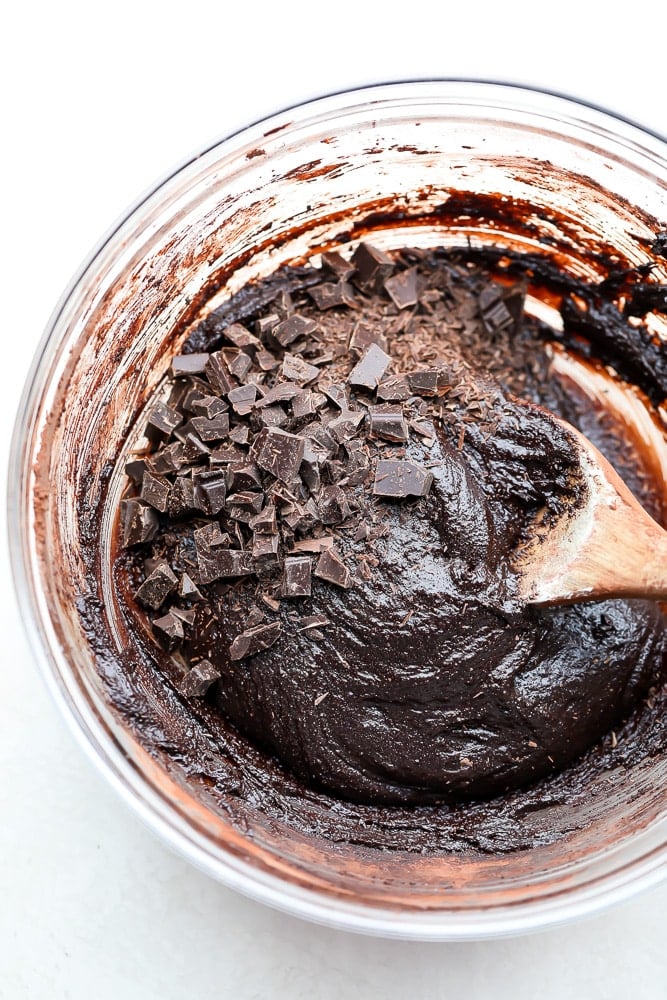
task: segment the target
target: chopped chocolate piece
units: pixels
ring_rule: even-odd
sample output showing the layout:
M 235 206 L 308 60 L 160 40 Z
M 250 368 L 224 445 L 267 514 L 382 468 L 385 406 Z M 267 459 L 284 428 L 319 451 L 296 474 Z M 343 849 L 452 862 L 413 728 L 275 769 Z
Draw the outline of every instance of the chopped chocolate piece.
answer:
M 292 315 L 281 321 L 272 331 L 272 335 L 275 339 L 282 347 L 286 347 L 301 337 L 305 337 L 313 333 L 317 326 L 315 321 L 301 315 Z
M 346 306 L 355 307 L 357 304 L 352 287 L 347 281 L 341 281 L 334 283 L 325 283 L 308 288 L 308 293 L 313 299 L 318 308 L 323 311 L 332 308 Z
M 310 391 L 304 391 L 294 398 L 292 402 L 292 413 L 295 420 L 302 420 L 315 415 L 317 411 L 315 398 L 317 394 Z
M 203 599 L 200 591 L 187 573 L 183 573 L 181 577 L 178 593 L 181 598 L 188 599 L 192 601 L 199 601 Z
M 201 582 L 206 584 L 218 579 L 234 578 L 251 575 L 255 572 L 251 553 L 234 549 L 215 548 L 205 550 L 198 548 L 197 553 Z
M 339 416 L 327 424 L 327 429 L 333 438 L 340 443 L 348 440 L 353 437 L 359 430 L 366 417 L 366 410 L 343 410 Z
M 161 476 L 152 473 L 146 469 L 142 482 L 140 497 L 154 508 L 162 513 L 166 513 L 170 490 L 170 482 Z
M 250 628 L 255 626 L 266 619 L 265 612 L 260 609 L 257 605 L 252 605 L 249 610 L 249 613 L 245 623 L 245 628 Z
M 384 287 L 396 306 L 399 310 L 416 305 L 418 301 L 417 280 L 417 268 L 413 267 L 401 272 L 400 272 L 385 280 Z
M 254 489 L 261 488 L 262 484 L 261 475 L 257 465 L 246 457 L 244 461 L 230 463 L 227 470 L 226 479 L 228 490 L 232 493 L 242 491 L 248 489 Z
M 378 460 L 373 488 L 373 493 L 378 496 L 394 498 L 402 498 L 410 496 L 418 497 L 427 495 L 433 481 L 433 474 L 416 462 L 408 460 L 390 460 Z
M 264 534 L 275 534 L 278 530 L 275 505 L 268 504 L 249 521 L 249 526 L 255 533 Z
M 160 561 L 153 571 L 147 576 L 145 580 L 135 593 L 135 599 L 145 606 L 153 610 L 158 610 L 166 598 L 178 586 L 178 579 L 166 562 Z
M 181 440 L 184 446 L 184 456 L 187 462 L 196 461 L 200 458 L 209 454 L 209 450 L 194 431 L 194 429 L 190 430 L 188 424 L 182 429 L 179 428 L 176 432 L 177 437 Z
M 270 559 L 277 559 L 279 551 L 279 538 L 277 534 L 272 535 L 262 534 L 254 534 L 253 538 L 252 557 L 257 560 Z
M 197 505 L 194 492 L 193 480 L 188 476 L 179 476 L 171 487 L 168 499 L 167 512 L 169 516 L 173 518 L 178 517 L 197 509 Z
M 194 625 L 196 618 L 196 611 L 193 609 L 185 609 L 181 608 L 176 605 L 172 605 L 170 609 L 170 613 L 182 621 L 185 625 L 192 626 Z
M 287 413 L 280 405 L 277 404 L 268 406 L 260 411 L 259 416 L 260 423 L 265 427 L 284 427 L 288 425 L 290 421 Z
M 370 346 L 374 344 L 382 350 L 386 352 L 387 348 L 387 339 L 378 328 L 374 325 L 359 321 L 355 326 L 349 341 L 348 349 L 358 351 L 361 355 Z
M 378 291 L 382 288 L 384 282 L 392 273 L 394 269 L 393 259 L 383 251 L 366 243 L 360 243 L 350 259 L 355 266 L 355 272 L 352 280 L 363 289 Z
M 147 419 L 147 426 L 146 433 L 150 437 L 152 432 L 158 432 L 159 435 L 169 436 L 182 422 L 182 415 L 172 408 L 161 402 L 156 402 L 149 412 Z
M 226 508 L 227 515 L 230 519 L 243 522 L 247 524 L 261 509 L 264 499 L 264 493 L 255 493 L 248 491 L 230 495 L 227 497 Z
M 321 422 L 318 422 L 306 426 L 301 433 L 304 438 L 313 442 L 313 446 L 323 459 L 329 456 L 336 454 L 338 450 L 338 444 Z
M 234 639 L 230 647 L 229 655 L 233 662 L 253 655 L 269 648 L 278 640 L 281 630 L 281 622 L 273 622 L 268 624 L 261 625 L 246 630 Z
M 195 530 L 193 534 L 197 554 L 208 554 L 211 550 L 225 546 L 229 543 L 229 535 L 221 531 L 220 525 L 217 522 L 213 522 Z
M 159 475 L 178 471 L 187 461 L 187 452 L 185 447 L 182 442 L 176 441 L 162 448 L 153 455 L 148 461 L 150 467 L 150 471 Z
M 235 412 L 240 415 L 247 415 L 252 409 L 255 403 L 257 396 L 257 386 L 251 383 L 233 389 L 227 393 L 227 397 Z
M 146 461 L 143 459 L 137 459 L 126 463 L 124 469 L 125 474 L 130 478 L 138 485 L 141 483 L 146 466 Z
M 225 402 L 216 396 L 204 396 L 197 400 L 193 401 L 192 409 L 197 416 L 206 418 L 210 420 L 224 413 L 227 413 L 229 408 Z
M 257 333 L 261 336 L 271 333 L 280 322 L 280 316 L 276 313 L 272 313 L 257 319 L 255 326 Z
M 255 360 L 262 371 L 270 371 L 279 367 L 280 362 L 272 353 L 267 350 L 261 350 L 257 352 Z
M 383 404 L 370 407 L 370 436 L 393 442 L 402 442 L 407 441 L 409 436 L 408 425 L 404 417 L 402 407 L 388 404 Z
M 176 387 L 181 386 L 181 391 L 180 395 L 176 395 L 176 389 L 172 390 L 170 398 L 170 405 L 186 412 L 194 412 L 194 405 L 196 401 L 205 397 L 211 394 L 211 388 L 208 382 L 196 377 L 192 376 L 184 380 L 180 380 L 174 384 Z
M 185 355 L 177 355 L 172 359 L 170 371 L 173 377 L 193 375 L 199 375 L 204 373 L 209 359 L 209 353 L 194 353 Z
M 385 373 L 391 362 L 391 358 L 380 348 L 375 344 L 371 344 L 366 350 L 359 361 L 348 375 L 348 383 L 355 388 L 375 389 Z
M 166 651 L 171 652 L 181 643 L 184 637 L 183 623 L 179 618 L 170 611 L 164 616 L 154 620 L 152 623 L 153 630 L 160 644 Z
M 237 444 L 244 445 L 248 445 L 249 435 L 249 429 L 247 425 L 240 425 L 230 430 L 229 436 L 230 439 Z
M 207 470 L 193 473 L 194 498 L 197 508 L 212 516 L 216 515 L 224 508 L 226 497 L 226 478 L 223 472 L 219 470 Z
M 334 486 L 323 487 L 320 491 L 317 498 L 317 507 L 320 520 L 325 525 L 339 524 L 346 520 L 351 514 L 350 508 L 347 502 L 346 495 L 342 488 L 334 485 Z
M 192 667 L 181 681 L 179 689 L 181 694 L 185 697 L 189 698 L 198 697 L 203 697 L 214 683 L 220 678 L 221 674 L 212 664 L 208 659 L 202 659 Z
M 122 540 L 123 547 L 129 547 L 150 541 L 156 536 L 159 526 L 159 518 L 153 509 L 144 502 L 136 498 L 132 498 L 121 501 Z
M 192 418 L 191 423 L 199 438 L 205 442 L 219 440 L 227 436 L 229 429 L 229 414 L 224 411 L 209 419 L 203 416 Z
M 320 373 L 317 367 L 308 363 L 300 357 L 286 352 L 283 358 L 282 371 L 283 377 L 291 382 L 302 386 L 312 381 L 318 377 Z
M 294 478 L 298 471 L 304 452 L 305 443 L 303 439 L 274 427 L 270 427 L 261 431 L 255 440 L 252 447 L 252 453 L 258 465 L 283 482 L 288 482 Z
M 206 375 L 211 386 L 218 395 L 227 395 L 233 388 L 234 382 L 228 370 L 223 353 L 219 351 L 211 354 L 206 366 Z
M 349 404 L 345 386 L 341 383 L 319 384 L 319 390 L 341 410 L 348 410 Z
M 410 420 L 409 425 L 416 433 L 425 438 L 431 440 L 435 440 L 436 436 L 435 426 L 432 421 L 421 419 Z
M 265 605 L 272 611 L 275 613 L 279 612 L 280 608 L 280 602 L 267 594 L 261 594 L 260 598 Z
M 390 402 L 406 401 L 413 393 L 405 375 L 387 376 L 379 382 L 377 388 L 377 395 L 378 399 Z
M 290 598 L 307 597 L 311 595 L 311 559 L 307 556 L 289 556 L 285 558 L 282 585 L 282 596 Z
M 354 542 L 358 542 L 363 541 L 367 539 L 369 535 L 369 527 L 366 521 L 362 521 L 359 525 L 353 537 Z
M 323 271 L 330 272 L 337 280 L 344 280 L 352 275 L 355 270 L 355 265 L 346 259 L 338 251 L 328 251 L 322 253 L 321 257 L 322 267 Z
M 294 307 L 292 297 L 288 289 L 281 289 L 274 300 L 274 307 L 284 316 L 290 315 L 293 311 Z
M 314 615 L 301 617 L 297 631 L 300 632 L 307 631 L 311 629 L 324 627 L 331 624 L 330 619 L 323 615 L 314 614 Z
M 244 379 L 250 370 L 253 364 L 252 359 L 249 355 L 241 351 L 229 364 L 229 372 L 241 381 Z
M 223 445 L 210 452 L 209 461 L 211 465 L 242 464 L 248 457 L 237 448 L 229 445 Z
M 415 371 L 408 373 L 407 378 L 408 383 L 413 393 L 417 395 L 428 397 L 436 396 L 442 394 L 442 391 L 449 388 L 451 383 L 449 376 L 443 369 L 437 368 L 430 368 Z
M 243 349 L 250 349 L 252 350 L 260 348 L 261 344 L 257 337 L 250 332 L 246 327 L 239 323 L 233 323 L 223 331 L 224 338 L 238 348 Z
M 513 318 L 503 299 L 503 289 L 496 285 L 488 284 L 481 292 L 479 296 L 479 304 L 483 322 L 488 332 L 493 334 L 513 325 Z
M 291 382 L 285 381 L 278 383 L 266 393 L 264 397 L 256 403 L 256 409 L 260 409 L 277 403 L 291 400 L 296 396 L 300 394 L 302 390 L 300 386 Z
M 314 571 L 315 576 L 342 588 L 348 589 L 351 585 L 351 574 L 339 555 L 333 547 L 323 549 Z

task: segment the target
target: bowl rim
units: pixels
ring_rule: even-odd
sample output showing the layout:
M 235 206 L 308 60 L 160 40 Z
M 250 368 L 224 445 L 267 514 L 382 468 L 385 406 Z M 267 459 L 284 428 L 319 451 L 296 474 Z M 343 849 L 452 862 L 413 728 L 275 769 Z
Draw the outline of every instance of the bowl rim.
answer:
M 30 530 L 22 504 L 25 454 L 31 423 L 30 418 L 61 317 L 88 271 L 122 228 L 149 199 L 201 157 L 259 129 L 264 133 L 292 123 L 294 113 L 308 118 L 335 107 L 337 101 L 371 102 L 386 97 L 390 89 L 406 95 L 425 87 L 449 89 L 469 87 L 478 94 L 516 95 L 516 100 L 545 99 L 566 115 L 599 118 L 598 124 L 619 128 L 632 140 L 652 143 L 667 159 L 667 138 L 654 130 L 599 105 L 564 93 L 505 80 L 465 77 L 426 77 L 382 81 L 338 90 L 289 105 L 231 131 L 183 159 L 130 204 L 84 258 L 57 302 L 38 344 L 24 384 L 13 427 L 8 468 L 7 518 L 10 564 L 21 621 L 44 684 L 74 737 L 97 769 L 146 826 L 178 854 L 221 883 L 271 907 L 328 927 L 386 937 L 430 941 L 476 940 L 539 931 L 597 913 L 667 880 L 667 841 L 636 860 L 573 891 L 566 901 L 559 894 L 484 910 L 402 912 L 349 901 L 284 881 L 226 851 L 223 862 L 208 849 L 204 839 L 179 827 L 171 810 L 132 764 L 107 729 L 85 703 L 76 704 L 62 674 L 49 639 L 30 572 L 30 560 L 25 542 Z M 653 824 L 667 826 L 667 815 Z

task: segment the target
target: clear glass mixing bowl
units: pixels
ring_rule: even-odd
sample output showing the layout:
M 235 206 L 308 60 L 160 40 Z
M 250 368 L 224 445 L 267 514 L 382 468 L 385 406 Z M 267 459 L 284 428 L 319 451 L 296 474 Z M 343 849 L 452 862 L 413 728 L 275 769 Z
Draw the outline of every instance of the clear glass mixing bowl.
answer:
M 659 882 L 667 873 L 667 761 L 656 758 L 627 773 L 612 773 L 583 808 L 581 828 L 551 844 L 510 855 L 426 856 L 350 848 L 342 853 L 314 837 L 293 834 L 262 814 L 262 804 L 232 798 L 221 804 L 184 776 L 187 745 L 148 753 L 132 722 L 132 707 L 110 697 L 107 652 L 122 657 L 124 641 L 109 570 L 113 516 L 122 485 L 122 456 L 128 434 L 207 299 L 213 305 L 251 279 L 348 238 L 370 237 L 378 246 L 490 243 L 541 251 L 578 275 L 596 276 L 595 247 L 614 246 L 621 262 L 647 262 L 656 220 L 667 221 L 667 146 L 663 140 L 609 114 L 560 97 L 515 87 L 472 82 L 432 81 L 377 86 L 305 103 L 245 129 L 191 159 L 133 207 L 89 257 L 60 302 L 37 353 L 18 413 L 11 458 L 9 512 L 11 552 L 18 599 L 35 655 L 62 713 L 101 772 L 158 835 L 210 875 L 264 902 L 325 924 L 378 934 L 433 940 L 480 938 L 534 929 L 577 918 Z M 464 212 L 466 192 L 524 206 L 523 214 Z M 93 641 L 80 612 L 80 595 L 98 596 L 101 640 Z M 146 710 L 160 711 L 153 691 L 145 690 Z M 457 215 L 446 209 L 459 194 Z

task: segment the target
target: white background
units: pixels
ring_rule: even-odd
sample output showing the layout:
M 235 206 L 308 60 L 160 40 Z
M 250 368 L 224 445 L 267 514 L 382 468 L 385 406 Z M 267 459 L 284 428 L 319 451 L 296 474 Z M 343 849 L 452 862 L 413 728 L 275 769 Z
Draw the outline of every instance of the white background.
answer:
M 82 257 L 130 202 L 184 156 L 243 124 L 306 97 L 367 82 L 422 76 L 468 76 L 528 83 L 586 98 L 667 134 L 664 38 L 661 4 L 509 3 L 380 3 L 314 0 L 310 3 L 196 2 L 24 3 L 5 7 L 0 28 L 2 210 L 0 214 L 0 489 L 4 495 L 10 427 L 27 367 L 52 308 Z M 9 581 L 3 506 L 0 516 L 0 993 L 3 1000 L 206 998 L 486 998 L 667 999 L 667 886 L 582 924 L 522 939 L 464 945 L 397 944 L 333 932 L 278 914 L 218 886 L 172 855 L 127 810 L 83 757 L 44 692 L 24 640 Z

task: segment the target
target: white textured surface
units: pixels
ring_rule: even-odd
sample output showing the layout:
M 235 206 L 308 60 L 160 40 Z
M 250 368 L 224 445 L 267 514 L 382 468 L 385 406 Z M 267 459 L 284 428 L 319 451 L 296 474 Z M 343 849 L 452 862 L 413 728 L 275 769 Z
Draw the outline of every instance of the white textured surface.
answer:
M 452 14 L 448 5 L 413 2 L 395 10 L 377 3 L 291 4 L 156 3 L 121 0 L 105 6 L 65 2 L 16 5 L 3 16 L 1 65 L 3 114 L 1 274 L 3 291 L 0 372 L 0 488 L 4 496 L 9 429 L 27 367 L 49 313 L 83 255 L 128 203 L 183 156 L 233 128 L 307 96 L 371 81 L 423 76 L 472 76 L 529 83 L 587 98 L 667 133 L 661 36 L 649 7 L 626 10 L 619 22 L 596 5 L 562 2 L 547 16 L 539 4 L 468 3 Z M 614 1000 L 629 995 L 646 1000 L 667 998 L 666 887 L 583 924 L 523 939 L 465 945 L 416 945 L 370 940 L 315 927 L 270 911 L 211 882 L 163 848 L 106 787 L 69 736 L 37 677 L 11 596 L 6 550 L 3 503 L 0 524 L 0 992 L 1 1000 L 234 998 L 498 998 Z

